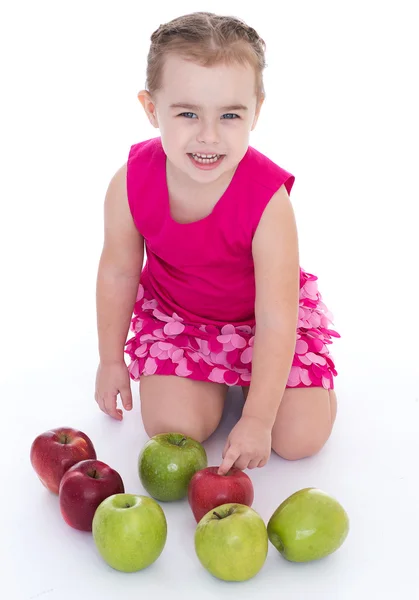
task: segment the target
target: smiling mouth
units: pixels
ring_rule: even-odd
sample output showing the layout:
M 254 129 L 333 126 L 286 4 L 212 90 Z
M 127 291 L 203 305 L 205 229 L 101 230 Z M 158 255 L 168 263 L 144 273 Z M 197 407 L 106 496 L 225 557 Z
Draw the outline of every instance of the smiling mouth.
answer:
M 191 156 L 195 161 L 200 163 L 203 164 L 211 164 L 216 162 L 221 158 L 225 156 L 224 154 L 213 154 L 204 156 L 198 153 L 190 153 L 189 156 Z

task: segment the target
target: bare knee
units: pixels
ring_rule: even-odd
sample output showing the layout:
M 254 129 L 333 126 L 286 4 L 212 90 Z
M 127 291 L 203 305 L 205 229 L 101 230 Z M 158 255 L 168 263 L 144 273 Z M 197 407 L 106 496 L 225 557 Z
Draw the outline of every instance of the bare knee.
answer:
M 150 438 L 161 433 L 181 433 L 201 443 L 210 437 L 217 427 L 222 415 L 226 391 L 226 386 L 217 383 L 196 381 L 174 376 L 148 376 L 142 378 L 140 384 L 140 395 L 142 419 L 145 431 Z
M 150 438 L 161 433 L 180 433 L 193 439 L 201 443 L 208 439 L 215 429 L 216 425 L 212 430 L 199 423 L 188 423 L 184 422 L 180 423 L 178 420 L 162 419 L 157 417 L 157 418 L 150 420 L 143 420 L 144 428 L 147 434 Z
M 272 449 L 282 458 L 292 461 L 310 457 L 318 453 L 323 447 L 329 436 L 322 438 L 314 435 L 310 436 L 309 435 L 302 439 L 296 438 L 292 439 L 289 437 L 276 440 L 273 440 L 272 445 Z
M 335 421 L 337 413 L 337 399 L 336 394 L 333 389 L 329 391 L 330 406 L 331 418 L 332 427 Z
M 336 396 L 333 390 L 329 391 L 329 401 L 322 402 L 321 395 L 327 391 L 313 391 L 313 404 L 307 404 L 306 400 L 311 401 L 309 390 L 304 390 L 303 397 L 300 392 L 288 392 L 288 398 L 282 414 L 279 413 L 272 432 L 272 448 L 278 455 L 287 460 L 297 460 L 310 457 L 318 453 L 330 437 L 336 416 L 337 405 Z M 292 408 L 293 402 L 302 400 L 300 406 L 295 404 L 295 412 Z

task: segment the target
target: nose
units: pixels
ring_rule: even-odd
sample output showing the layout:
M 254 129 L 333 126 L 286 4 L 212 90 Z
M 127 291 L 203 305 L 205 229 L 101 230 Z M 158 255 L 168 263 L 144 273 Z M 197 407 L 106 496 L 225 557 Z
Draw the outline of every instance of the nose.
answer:
M 200 143 L 204 143 L 207 145 L 213 145 L 219 143 L 219 136 L 218 129 L 217 125 L 213 122 L 209 120 L 203 121 L 201 122 L 201 126 L 197 136 L 197 141 Z

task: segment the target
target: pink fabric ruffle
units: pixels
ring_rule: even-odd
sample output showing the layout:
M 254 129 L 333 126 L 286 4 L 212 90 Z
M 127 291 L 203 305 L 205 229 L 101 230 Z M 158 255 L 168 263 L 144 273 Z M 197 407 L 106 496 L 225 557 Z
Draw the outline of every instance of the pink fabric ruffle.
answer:
M 200 380 L 234 385 L 249 386 L 251 379 L 251 368 L 255 326 L 236 326 L 229 324 L 221 326 L 187 323 L 177 314 L 168 315 L 161 311 L 156 300 L 152 298 L 146 289 L 140 283 L 131 325 L 134 336 L 126 342 L 125 352 L 130 356 L 129 372 L 132 379 L 136 381 L 143 375 L 175 375 Z M 300 292 L 299 315 L 295 353 L 287 384 L 289 388 L 315 386 L 333 390 L 333 378 L 337 373 L 327 345 L 332 343 L 332 337 L 341 337 L 338 333 L 330 328 L 334 318 L 323 302 L 317 286 L 317 277 L 300 269 Z

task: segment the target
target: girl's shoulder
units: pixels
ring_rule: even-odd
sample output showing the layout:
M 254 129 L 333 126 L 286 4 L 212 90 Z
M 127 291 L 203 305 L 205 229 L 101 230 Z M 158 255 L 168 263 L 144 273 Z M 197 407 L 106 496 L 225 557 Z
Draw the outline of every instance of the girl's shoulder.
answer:
M 150 163 L 157 158 L 162 156 L 163 150 L 160 137 L 156 137 L 138 142 L 130 146 L 128 156 L 128 167 L 136 163 L 143 161 L 146 163 Z
M 295 181 L 295 176 L 289 171 L 282 167 L 276 162 L 265 154 L 250 145 L 246 157 L 246 167 L 244 170 L 246 174 L 247 185 L 251 185 L 265 189 L 274 193 L 284 184 L 289 194 Z
M 234 221 L 237 229 L 244 232 L 247 240 L 252 239 L 258 227 L 261 217 L 271 200 L 283 185 L 289 195 L 295 180 L 295 176 L 266 155 L 250 145 L 243 159 L 237 185 L 235 189 L 235 212 Z

